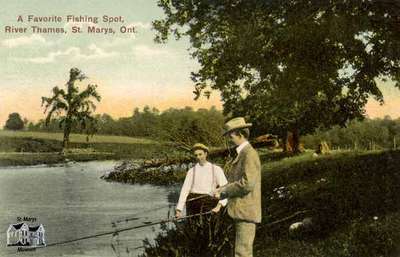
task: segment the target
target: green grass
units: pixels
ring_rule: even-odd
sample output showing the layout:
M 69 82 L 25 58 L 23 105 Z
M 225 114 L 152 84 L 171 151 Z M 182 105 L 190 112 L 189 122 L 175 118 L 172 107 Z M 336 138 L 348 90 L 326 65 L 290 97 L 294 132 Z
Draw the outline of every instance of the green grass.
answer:
M 370 217 L 351 220 L 347 226 L 341 227 L 325 238 L 303 239 L 304 240 L 287 237 L 275 237 L 265 236 L 260 239 L 259 234 L 256 243 L 255 256 L 282 257 L 302 256 L 309 257 L 400 257 L 400 249 L 399 245 L 400 235 L 399 229 L 400 225 L 400 212 L 394 212 L 378 217 L 377 221 Z
M 77 161 L 113 159 L 115 160 L 124 159 L 148 159 L 164 157 L 166 155 L 172 156 L 178 153 L 178 149 L 174 148 L 170 143 L 163 142 L 159 142 L 149 139 L 99 135 L 94 137 L 92 141 L 86 142 L 86 135 L 81 135 L 73 134 L 69 146 L 69 152 L 65 158 L 68 158 Z M 15 132 L 2 130 L 0 133 L 0 166 L 17 165 L 49 164 L 63 161 L 63 157 L 58 154 L 62 149 L 62 133 L 28 132 Z
M 279 219 L 301 210 L 307 210 L 315 223 L 315 227 L 310 233 L 299 240 L 293 240 L 288 233 L 288 227 L 291 222 L 299 221 L 302 217 L 272 228 L 265 225 L 260 226 L 258 238 L 255 245 L 259 252 L 258 256 L 291 256 L 290 251 L 295 252 L 302 256 L 314 256 L 361 257 L 393 256 L 399 252 L 400 238 L 400 229 L 398 215 L 400 211 L 400 189 L 399 185 L 400 179 L 399 167 L 400 163 L 400 151 L 377 151 L 373 152 L 339 152 L 330 155 L 314 157 L 310 155 L 305 155 L 283 160 L 277 163 L 272 163 L 264 165 L 263 195 L 264 217 L 266 223 L 275 220 Z M 274 190 L 283 186 L 291 193 L 280 199 Z M 261 242 L 267 239 L 272 241 L 268 248 Z M 378 217 L 378 221 L 374 221 L 373 217 Z
M 89 143 L 107 143 L 130 144 L 158 144 L 161 142 L 145 138 L 136 138 L 124 136 L 102 135 L 94 135 L 93 137 L 89 137 Z M 0 130 L 0 137 L 25 138 L 30 138 L 61 141 L 63 140 L 63 134 L 61 133 L 42 132 L 20 131 Z M 70 138 L 70 142 L 75 143 L 88 143 L 86 139 L 87 139 L 86 135 L 82 134 L 71 134 Z
M 263 160 L 262 199 L 263 213 L 263 221 L 258 227 L 255 242 L 255 256 L 284 257 L 400 257 L 400 151 L 376 151 L 374 152 L 334 152 L 329 155 L 314 157 L 310 152 L 299 156 L 277 160 L 266 155 L 260 156 Z M 220 234 L 222 238 L 214 239 L 211 243 L 208 235 L 188 227 L 179 232 L 160 234 L 157 239 L 158 245 L 154 246 L 147 245 L 147 256 L 168 256 L 178 251 L 178 256 L 187 256 L 183 254 L 199 251 L 196 243 L 186 239 L 188 234 L 197 233 L 198 242 L 210 242 L 211 246 L 203 249 L 208 252 L 214 243 L 220 244 L 227 238 L 232 238 L 233 230 L 230 235 Z M 290 234 L 288 228 L 292 223 L 300 221 L 307 217 L 311 217 L 313 225 L 309 229 L 295 235 Z M 233 250 L 228 248 L 215 256 L 229 256 L 228 252 Z M 268 224 L 274 221 L 293 216 L 285 221 L 272 225 Z M 299 215 L 291 216 L 301 211 L 307 211 Z M 200 225 L 203 229 L 208 230 L 207 225 Z M 163 238 L 166 234 L 173 238 Z M 279 187 L 283 193 L 278 194 Z
M 0 153 L 0 166 L 21 166 L 28 165 L 51 164 L 61 163 L 68 160 L 75 161 L 86 161 L 101 160 L 114 159 L 113 154 L 101 153 L 70 153 L 63 156 L 57 153 Z

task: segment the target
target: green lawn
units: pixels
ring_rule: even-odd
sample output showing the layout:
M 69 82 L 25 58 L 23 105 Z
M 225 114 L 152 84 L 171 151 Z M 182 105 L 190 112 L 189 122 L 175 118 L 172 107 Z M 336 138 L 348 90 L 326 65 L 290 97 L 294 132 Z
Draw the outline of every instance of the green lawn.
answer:
M 157 144 L 160 142 L 154 140 L 143 138 L 136 138 L 123 136 L 103 135 L 95 135 L 89 138 L 89 143 L 110 143 L 133 144 Z M 38 132 L 24 131 L 18 131 L 0 130 L 0 141 L 2 137 L 8 137 L 29 138 L 44 139 L 62 141 L 63 139 L 63 133 Z M 86 139 L 86 135 L 82 134 L 71 134 L 70 138 L 70 142 L 75 143 L 87 143 Z

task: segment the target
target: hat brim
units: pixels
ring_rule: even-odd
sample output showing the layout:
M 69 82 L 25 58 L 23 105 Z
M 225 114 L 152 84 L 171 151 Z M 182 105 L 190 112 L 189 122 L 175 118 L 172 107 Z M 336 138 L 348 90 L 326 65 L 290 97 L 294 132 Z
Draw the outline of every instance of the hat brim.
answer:
M 209 151 L 209 149 L 202 147 L 196 146 L 198 147 L 192 147 L 192 150 L 193 152 L 197 150 L 202 150 L 208 153 Z
M 246 123 L 246 124 L 232 128 L 228 130 L 223 133 L 223 136 L 225 136 L 229 133 L 235 130 L 240 129 L 252 127 L 253 124 L 251 123 Z

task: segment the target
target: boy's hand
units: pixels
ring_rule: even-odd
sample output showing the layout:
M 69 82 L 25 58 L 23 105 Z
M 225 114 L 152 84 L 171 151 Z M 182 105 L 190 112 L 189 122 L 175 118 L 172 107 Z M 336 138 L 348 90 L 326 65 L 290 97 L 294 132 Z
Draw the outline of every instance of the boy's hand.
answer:
M 214 191 L 213 196 L 218 199 L 222 198 L 221 197 L 221 193 L 222 189 L 221 187 L 219 188 L 218 188 Z
M 175 218 L 178 219 L 182 217 L 182 212 L 180 210 L 176 210 L 175 214 Z
M 213 214 L 214 213 L 218 213 L 220 210 L 222 206 L 219 202 L 216 207 L 212 209 Z

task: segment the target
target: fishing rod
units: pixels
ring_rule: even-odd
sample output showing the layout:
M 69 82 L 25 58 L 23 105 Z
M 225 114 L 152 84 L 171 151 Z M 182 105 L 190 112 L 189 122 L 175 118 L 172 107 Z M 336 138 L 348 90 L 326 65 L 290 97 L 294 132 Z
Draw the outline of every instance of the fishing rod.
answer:
M 169 207 L 169 208 L 175 204 L 169 204 L 167 205 L 163 205 L 157 208 L 153 208 L 150 210 L 146 210 L 133 214 L 134 216 L 129 217 L 118 220 L 112 222 L 110 223 L 114 226 L 119 223 L 126 222 L 134 220 L 137 220 L 141 218 L 136 216 L 138 215 L 151 212 L 152 211 L 160 210 Z
M 181 220 L 188 219 L 204 215 L 207 215 L 212 213 L 212 211 L 207 211 L 207 212 L 190 215 L 179 218 L 175 218 L 158 221 L 144 224 L 126 228 L 121 229 L 113 231 L 110 231 L 92 235 L 90 235 L 74 239 L 48 244 L 44 247 L 43 248 L 59 245 L 71 243 L 88 239 L 95 238 L 107 235 L 115 235 L 121 232 L 137 229 L 145 227 L 152 226 L 164 223 L 172 222 Z
M 168 204 L 170 205 L 165 205 L 161 206 L 158 208 L 153 209 L 149 210 L 147 210 L 140 212 L 134 214 L 135 216 L 130 216 L 132 217 L 124 218 L 110 223 L 114 226 L 119 223 L 131 221 L 140 219 L 141 218 L 136 216 L 141 214 L 146 213 L 153 211 L 163 209 L 167 207 L 171 207 L 175 205 L 173 204 Z M 204 195 L 203 195 L 189 199 L 185 202 L 189 202 L 205 198 L 211 196 L 206 194 Z
M 201 199 L 203 198 L 210 197 L 210 195 L 206 194 L 196 197 L 188 199 L 186 202 L 188 202 Z

